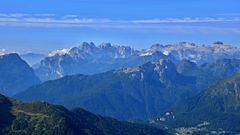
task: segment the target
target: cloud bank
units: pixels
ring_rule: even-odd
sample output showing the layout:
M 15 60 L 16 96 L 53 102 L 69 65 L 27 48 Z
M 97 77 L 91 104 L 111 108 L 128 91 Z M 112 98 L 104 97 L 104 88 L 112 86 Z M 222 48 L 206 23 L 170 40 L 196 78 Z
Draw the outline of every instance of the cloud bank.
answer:
M 209 17 L 201 18 L 192 18 L 188 17 L 184 18 L 176 18 L 156 19 L 124 20 L 114 20 L 106 18 L 101 19 L 89 18 L 82 18 L 77 15 L 72 15 L 74 14 L 68 15 L 58 16 L 54 14 L 20 14 L 22 13 L 8 14 L 0 13 L 0 26 L 17 26 L 40 27 L 78 27 L 101 28 L 126 28 L 159 29 L 163 29 L 178 30 L 182 29 L 189 30 L 187 29 L 206 30 L 218 30 L 235 32 L 239 33 L 240 29 L 239 26 L 240 22 L 240 18 L 236 17 L 226 18 L 213 18 Z M 225 24 L 221 26 L 209 25 L 210 24 Z M 232 27 L 237 26 L 239 27 Z

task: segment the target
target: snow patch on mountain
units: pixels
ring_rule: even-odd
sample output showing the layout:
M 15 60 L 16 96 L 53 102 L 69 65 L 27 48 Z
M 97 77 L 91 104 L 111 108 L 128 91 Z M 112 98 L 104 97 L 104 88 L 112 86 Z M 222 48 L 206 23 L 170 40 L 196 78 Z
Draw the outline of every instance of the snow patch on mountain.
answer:
M 60 55 L 61 56 L 67 54 L 68 54 L 70 49 L 67 49 L 65 48 L 61 50 L 55 50 L 49 53 L 48 56 L 48 57 L 52 57 L 56 55 Z
M 163 51 L 163 54 L 167 56 L 169 55 L 169 52 L 167 51 Z
M 6 49 L 0 49 L 0 55 L 5 55 L 6 53 Z
M 141 52 L 139 56 L 149 56 L 153 54 L 152 52 L 143 52 L 142 54 Z

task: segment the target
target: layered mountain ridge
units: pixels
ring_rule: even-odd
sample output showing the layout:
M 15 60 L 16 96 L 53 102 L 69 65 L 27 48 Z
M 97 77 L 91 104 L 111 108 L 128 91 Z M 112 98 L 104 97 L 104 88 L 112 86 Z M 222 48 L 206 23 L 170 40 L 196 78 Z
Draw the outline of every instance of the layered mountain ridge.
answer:
M 70 49 L 65 49 L 57 51 L 52 52 L 48 57 L 41 61 L 41 63 L 39 67 L 35 69 L 36 74 L 44 81 L 49 80 L 53 80 L 62 77 L 66 75 L 83 74 L 88 74 L 86 75 L 105 72 L 107 71 L 124 67 L 134 66 L 145 63 L 145 62 L 157 60 L 161 58 L 169 58 L 159 52 L 157 52 L 151 56 L 141 57 L 138 56 L 139 51 L 133 49 L 133 48 L 126 46 L 120 46 L 112 45 L 108 43 L 97 46 L 92 43 L 88 43 L 84 42 L 80 47 L 74 47 Z
M 130 119 L 148 119 L 159 115 L 170 108 L 176 103 L 198 94 L 199 92 L 218 80 L 229 76 L 240 71 L 240 60 L 232 59 L 225 59 L 214 62 L 201 65 L 197 65 L 197 64 L 187 60 L 183 60 L 177 64 L 175 64 L 169 60 L 161 59 L 154 62 L 148 62 L 139 66 L 115 70 L 93 75 L 77 75 L 67 76 L 60 79 L 49 81 L 39 85 L 34 86 L 15 96 L 20 100 L 29 101 L 36 99 L 50 102 L 51 103 L 60 104 L 70 108 L 77 107 L 81 107 L 92 112 L 98 113 L 102 115 L 115 117 L 115 118 L 127 120 Z
M 134 49 L 128 46 L 123 46 L 113 45 L 109 43 L 104 43 L 98 46 L 91 42 L 92 43 L 83 42 L 80 46 L 67 49 L 57 50 L 50 53 L 48 57 L 41 61 L 40 66 L 35 69 L 36 73 L 42 81 L 57 79 L 66 75 L 81 74 L 92 74 L 105 72 L 114 69 L 126 67 L 139 65 L 145 63 L 149 61 L 156 60 L 162 58 L 171 60 L 176 63 L 184 59 L 189 60 L 198 64 L 201 64 L 215 61 L 219 59 L 227 59 L 240 58 L 240 48 L 228 45 L 221 42 L 216 42 L 211 45 L 196 45 L 192 43 L 182 42 L 178 44 L 162 45 L 158 44 L 152 45 L 149 49 L 139 50 Z
M 166 109 L 171 104 L 182 98 L 180 93 L 191 95 L 191 92 L 187 92 L 190 88 L 194 88 L 195 78 L 182 75 L 177 72 L 174 64 L 168 60 L 160 60 L 156 62 L 149 62 L 140 66 L 132 68 L 125 68 L 117 70 L 114 70 L 103 73 L 92 75 L 79 75 L 67 76 L 57 80 L 52 81 L 48 81 L 40 85 L 32 87 L 16 96 L 19 100 L 30 101 L 36 99 L 51 102 L 49 103 L 61 104 L 71 108 L 79 106 L 84 108 L 87 110 L 104 115 L 126 120 L 131 119 L 145 119 L 156 115 L 161 111 Z M 175 88 L 179 94 L 173 95 Z M 182 88 L 188 87 L 187 91 Z

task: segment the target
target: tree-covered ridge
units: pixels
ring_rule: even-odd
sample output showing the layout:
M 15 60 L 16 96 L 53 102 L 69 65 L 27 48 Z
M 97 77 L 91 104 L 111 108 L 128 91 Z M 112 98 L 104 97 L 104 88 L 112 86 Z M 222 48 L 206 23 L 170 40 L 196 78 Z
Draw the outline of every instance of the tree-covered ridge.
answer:
M 71 111 L 68 110 L 63 107 L 59 106 L 52 105 L 44 102 L 39 102 L 25 103 L 10 99 L 4 96 L 0 95 L 0 134 L 7 135 L 33 135 L 31 134 L 40 135 L 157 135 L 166 134 L 162 130 L 148 126 L 126 122 L 121 122 L 111 118 L 104 117 L 90 113 L 82 109 L 75 109 Z
M 222 133 L 231 134 L 235 134 L 240 133 L 240 126 L 239 128 L 240 122 L 240 74 L 238 73 L 226 79 L 220 81 L 210 87 L 196 96 L 183 102 L 178 104 L 170 111 L 171 113 L 167 115 L 165 114 L 161 119 L 165 121 L 159 123 L 165 124 L 173 128 L 177 128 L 184 127 L 185 130 L 196 129 L 200 129 L 206 132 L 210 132 L 217 131 Z

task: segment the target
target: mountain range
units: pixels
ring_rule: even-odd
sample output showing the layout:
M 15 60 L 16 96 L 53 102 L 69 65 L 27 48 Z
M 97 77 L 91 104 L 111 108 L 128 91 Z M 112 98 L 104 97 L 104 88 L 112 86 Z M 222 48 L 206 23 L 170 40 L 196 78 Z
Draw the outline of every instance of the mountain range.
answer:
M 145 125 L 141 124 L 136 124 L 128 122 L 121 122 L 109 117 L 104 117 L 97 115 L 91 113 L 79 108 L 70 111 L 65 108 L 61 106 L 52 105 L 45 102 L 40 102 L 36 101 L 31 103 L 26 103 L 22 102 L 0 95 L 0 135 L 33 135 L 31 134 L 39 135 L 163 135 L 167 133 L 159 129 Z
M 57 80 L 52 81 L 48 81 L 40 85 L 34 86 L 21 93 L 16 95 L 19 100 L 30 101 L 36 99 L 51 102 L 49 103 L 61 104 L 71 108 L 80 106 L 90 111 L 104 115 L 126 120 L 131 119 L 142 119 L 154 116 L 160 111 L 165 109 L 169 104 L 168 102 L 174 102 L 178 97 L 178 95 L 171 97 L 171 101 L 165 102 L 172 94 L 174 89 L 178 89 L 180 93 L 189 93 L 184 91 L 183 87 L 190 87 L 194 86 L 194 80 L 190 77 L 186 77 L 176 72 L 176 67 L 170 60 L 161 60 L 154 63 L 150 62 L 138 67 L 132 68 L 126 68 L 118 70 L 109 71 L 104 73 L 92 75 L 79 75 L 67 76 Z
M 83 43 L 81 46 L 72 48 L 68 50 L 64 49 L 65 50 L 57 51 L 52 53 L 46 58 L 42 61 L 39 67 L 35 69 L 36 73 L 42 81 L 57 79 L 66 75 L 71 75 L 80 73 L 83 74 L 88 74 L 86 75 L 104 72 L 115 69 L 123 67 L 128 67 L 133 66 L 144 63 L 150 61 L 159 60 L 157 59 L 163 58 L 167 59 L 168 57 L 159 52 L 157 52 L 151 56 L 147 56 L 141 57 L 137 56 L 138 51 L 126 46 L 115 46 L 108 43 L 107 44 L 103 44 L 96 46 L 92 43 Z
M 78 47 L 54 51 L 51 53 L 38 64 L 32 65 L 43 57 L 32 53 L 20 56 L 15 53 L 7 53 L 4 49 L 0 50 L 0 93 L 17 98 L 18 99 L 29 103 L 25 103 L 0 95 L 0 118 L 0 134 L 19 134 L 30 133 L 53 134 L 138 134 L 166 134 L 161 130 L 144 125 L 118 121 L 107 116 L 113 117 L 120 120 L 141 121 L 150 120 L 148 124 L 161 127 L 173 133 L 182 134 L 235 134 L 240 133 L 238 126 L 240 123 L 240 102 L 239 98 L 240 78 L 240 71 L 239 48 L 226 45 L 221 42 L 217 42 L 207 46 L 184 42 L 172 45 L 162 45 L 156 44 L 147 49 L 139 51 L 130 47 L 114 45 L 107 43 L 96 46 L 95 44 L 86 42 Z M 36 100 L 45 101 L 51 103 L 66 106 L 68 110 L 63 107 L 35 101 Z M 102 115 L 101 116 L 90 113 L 82 109 L 73 109 L 77 107 L 80 107 L 94 113 Z M 31 67 L 27 64 L 32 61 Z M 45 82 L 41 83 L 40 79 Z
M 186 59 L 196 63 L 198 64 L 202 64 L 210 62 L 213 62 L 219 59 L 227 59 L 240 58 L 239 51 L 240 53 L 240 48 L 224 44 L 224 43 L 219 41 L 214 43 L 210 45 L 197 45 L 193 43 L 183 42 L 176 44 L 163 45 L 157 44 L 151 46 L 150 49 L 144 50 L 141 53 L 141 54 L 145 52 L 147 55 L 151 55 L 153 51 L 154 52 L 159 51 L 168 56 L 168 55 L 172 55 L 178 60 Z
M 42 81 L 58 79 L 66 75 L 81 74 L 85 74 L 87 75 L 105 72 L 111 70 L 126 67 L 130 67 L 146 63 L 146 62 L 161 59 L 168 59 L 176 63 L 184 59 L 189 60 L 198 64 L 202 64 L 215 61 L 219 59 L 229 59 L 240 58 L 240 48 L 228 45 L 221 42 L 216 42 L 211 45 L 195 45 L 194 43 L 182 42 L 178 44 L 161 45 L 159 44 L 152 45 L 149 49 L 137 50 L 132 48 L 128 46 L 123 46 L 113 45 L 109 43 L 104 43 L 97 46 L 93 43 L 84 42 L 80 46 L 67 49 L 57 50 L 50 53 L 48 57 L 47 57 L 41 61 L 39 66 L 34 67 L 35 71 L 38 76 Z
M 187 60 L 183 60 L 176 64 L 175 64 L 169 60 L 161 59 L 154 62 L 148 62 L 142 65 L 128 68 L 124 68 L 93 75 L 77 75 L 67 76 L 60 79 L 45 82 L 39 85 L 31 87 L 25 91 L 20 93 L 15 96 L 18 99 L 25 101 L 40 100 L 63 105 L 69 108 L 81 107 L 89 111 L 103 115 L 125 120 L 134 119 L 138 119 L 145 120 L 159 115 L 170 108 L 178 102 L 189 98 L 199 93 L 199 92 L 218 80 L 229 76 L 240 71 L 240 60 L 232 59 L 225 59 L 210 63 L 199 65 Z
M 24 90 L 33 85 L 35 85 L 41 83 L 38 77 L 34 74 L 34 70 L 24 61 L 22 60 L 18 54 L 13 53 L 11 54 L 0 55 L 0 93 L 3 94 L 11 96 Z

